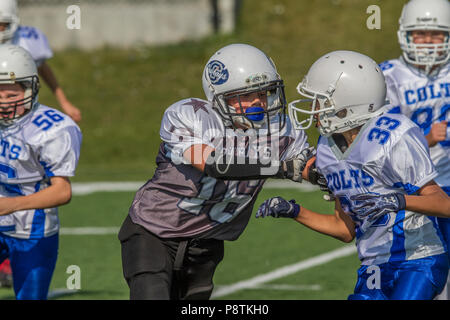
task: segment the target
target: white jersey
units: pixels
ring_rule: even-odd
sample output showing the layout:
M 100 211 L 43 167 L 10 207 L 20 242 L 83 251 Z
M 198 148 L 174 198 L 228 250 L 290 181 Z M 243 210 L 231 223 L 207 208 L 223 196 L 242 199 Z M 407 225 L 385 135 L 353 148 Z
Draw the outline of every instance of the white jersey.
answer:
M 12 44 L 19 46 L 27 50 L 31 55 L 33 59 L 38 67 L 46 60 L 52 57 L 53 53 L 50 47 L 47 39 L 44 33 L 38 29 L 34 27 L 26 26 L 19 26 L 14 35 L 11 41 Z
M 250 159 L 261 159 L 261 153 L 277 161 L 292 158 L 308 147 L 307 138 L 303 131 L 294 130 L 287 116 L 285 116 L 286 124 L 278 134 L 273 131 L 277 125 L 273 124 L 272 136 L 263 135 L 264 127 L 252 136 L 249 131 L 245 132 L 225 127 L 220 117 L 208 101 L 192 98 L 180 101 L 169 107 L 164 114 L 160 131 L 162 142 L 156 161 L 158 166 L 153 177 L 137 192 L 129 213 L 132 220 L 161 238 L 185 237 L 208 238 L 223 240 L 236 240 L 244 230 L 250 218 L 255 200 L 265 181 L 264 178 L 252 180 L 228 180 L 216 179 L 197 169 L 183 158 L 183 153 L 193 145 L 208 145 L 217 150 L 226 149 L 228 154 L 245 154 Z M 279 170 L 278 162 L 274 170 L 273 175 Z M 201 163 L 201 159 L 194 159 L 194 163 Z M 268 167 L 267 176 L 271 170 Z
M 74 175 L 79 157 L 82 136 L 78 126 L 66 115 L 56 110 L 43 105 L 39 105 L 11 126 L 0 128 L 0 197 L 12 197 L 33 194 L 49 186 L 50 178 L 54 176 L 70 177 Z M 50 236 L 58 232 L 59 227 L 58 212 L 57 208 L 17 211 L 8 215 L 0 216 L 0 232 L 15 238 L 28 239 L 35 239 Z
M 354 195 L 368 193 L 385 194 L 395 192 L 406 194 L 413 194 L 428 182 L 436 177 L 437 173 L 430 158 L 426 140 L 418 127 L 404 115 L 387 113 L 372 119 L 363 126 L 356 139 L 343 154 L 332 138 L 321 137 L 318 144 L 316 165 L 320 172 L 326 177 L 329 189 L 339 199 L 343 209 L 354 220 L 356 227 L 356 243 L 360 260 L 365 265 L 380 264 L 392 261 L 412 260 L 446 252 L 445 245 L 441 239 L 441 234 L 436 225 L 436 218 L 405 210 L 390 213 L 373 222 L 356 217 L 351 211 L 353 203 L 349 198 Z
M 442 187 L 450 187 L 450 75 L 449 71 L 450 65 L 448 63 L 439 70 L 437 74 L 429 77 L 408 64 L 402 59 L 393 59 L 380 64 L 386 78 L 387 90 L 387 97 L 393 107 L 392 112 L 402 113 L 408 117 L 420 127 L 425 136 L 429 133 L 432 124 L 440 122 L 444 120 L 448 120 L 447 135 L 446 140 L 438 143 L 434 146 L 430 148 L 431 157 L 439 175 L 435 180 Z

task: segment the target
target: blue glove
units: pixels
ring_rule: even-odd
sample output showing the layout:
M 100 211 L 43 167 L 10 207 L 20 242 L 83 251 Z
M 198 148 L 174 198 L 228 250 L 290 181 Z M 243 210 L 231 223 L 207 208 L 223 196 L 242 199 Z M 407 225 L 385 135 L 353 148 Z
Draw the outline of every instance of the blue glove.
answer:
M 356 214 L 360 218 L 364 218 L 369 217 L 368 220 L 371 221 L 377 220 L 380 217 L 390 212 L 397 212 L 406 208 L 406 203 L 405 196 L 400 193 L 393 193 L 382 195 L 369 193 L 351 196 L 350 199 L 355 203 L 352 206 L 351 211 Z
M 300 211 L 300 205 L 296 204 L 294 200 L 287 201 L 281 197 L 273 197 L 263 202 L 258 209 L 256 214 L 256 218 L 270 216 L 277 218 L 281 217 L 288 218 L 296 218 Z

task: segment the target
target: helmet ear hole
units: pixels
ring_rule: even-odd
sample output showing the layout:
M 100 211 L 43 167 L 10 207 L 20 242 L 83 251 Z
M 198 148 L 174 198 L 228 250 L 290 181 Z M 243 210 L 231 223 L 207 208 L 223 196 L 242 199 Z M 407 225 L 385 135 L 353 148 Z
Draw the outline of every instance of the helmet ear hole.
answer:
M 347 109 L 344 109 L 339 111 L 335 114 L 338 118 L 342 119 L 346 117 L 347 115 Z

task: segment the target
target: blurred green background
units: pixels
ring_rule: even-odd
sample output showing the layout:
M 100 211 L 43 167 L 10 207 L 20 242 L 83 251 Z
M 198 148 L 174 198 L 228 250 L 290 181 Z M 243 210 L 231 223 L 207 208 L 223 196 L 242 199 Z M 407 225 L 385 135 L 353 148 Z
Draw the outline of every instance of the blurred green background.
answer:
M 60 51 L 49 61 L 68 97 L 83 113 L 81 127 L 83 134 L 82 152 L 77 174 L 73 181 L 98 181 L 145 180 L 151 176 L 155 167 L 155 159 L 160 141 L 159 136 L 160 122 L 165 109 L 173 103 L 183 98 L 194 97 L 204 98 L 201 82 L 201 76 L 205 63 L 214 52 L 225 45 L 237 42 L 251 44 L 261 49 L 273 58 L 285 82 L 288 101 L 298 98 L 296 87 L 312 63 L 322 55 L 333 50 L 354 50 L 368 55 L 378 62 L 398 57 L 400 53 L 396 35 L 401 8 L 406 1 L 390 0 L 243 0 L 235 33 L 228 35 L 215 35 L 203 40 L 160 47 L 140 47 L 130 50 L 106 47 L 99 50 L 85 52 L 76 50 Z M 365 24 L 370 15 L 366 12 L 368 5 L 377 4 L 381 10 L 381 30 L 369 30 Z M 55 107 L 56 101 L 44 85 L 40 95 L 40 102 Z M 318 138 L 314 128 L 307 132 L 313 145 Z

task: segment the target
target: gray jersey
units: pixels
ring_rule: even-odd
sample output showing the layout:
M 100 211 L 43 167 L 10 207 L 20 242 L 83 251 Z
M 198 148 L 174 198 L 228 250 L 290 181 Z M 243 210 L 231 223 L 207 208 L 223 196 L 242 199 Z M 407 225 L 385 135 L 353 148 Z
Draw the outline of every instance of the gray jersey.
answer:
M 183 154 L 190 146 L 205 144 L 216 148 L 224 139 L 228 142 L 234 140 L 231 148 L 243 146 L 242 151 L 257 155 L 259 150 L 277 155 L 279 160 L 292 158 L 308 146 L 306 135 L 301 131 L 294 130 L 288 120 L 282 131 L 271 136 L 251 136 L 241 131 L 235 131 L 224 127 L 223 123 L 208 101 L 192 98 L 177 102 L 168 108 L 163 117 L 160 134 L 163 141 L 156 160 L 157 168 L 153 177 L 137 193 L 129 211 L 132 220 L 156 235 L 163 238 L 186 237 L 211 238 L 225 240 L 236 240 L 246 226 L 251 215 L 254 202 L 264 183 L 265 179 L 241 181 L 219 180 L 208 176 L 194 167 L 183 158 Z M 263 127 L 259 132 L 265 132 Z

